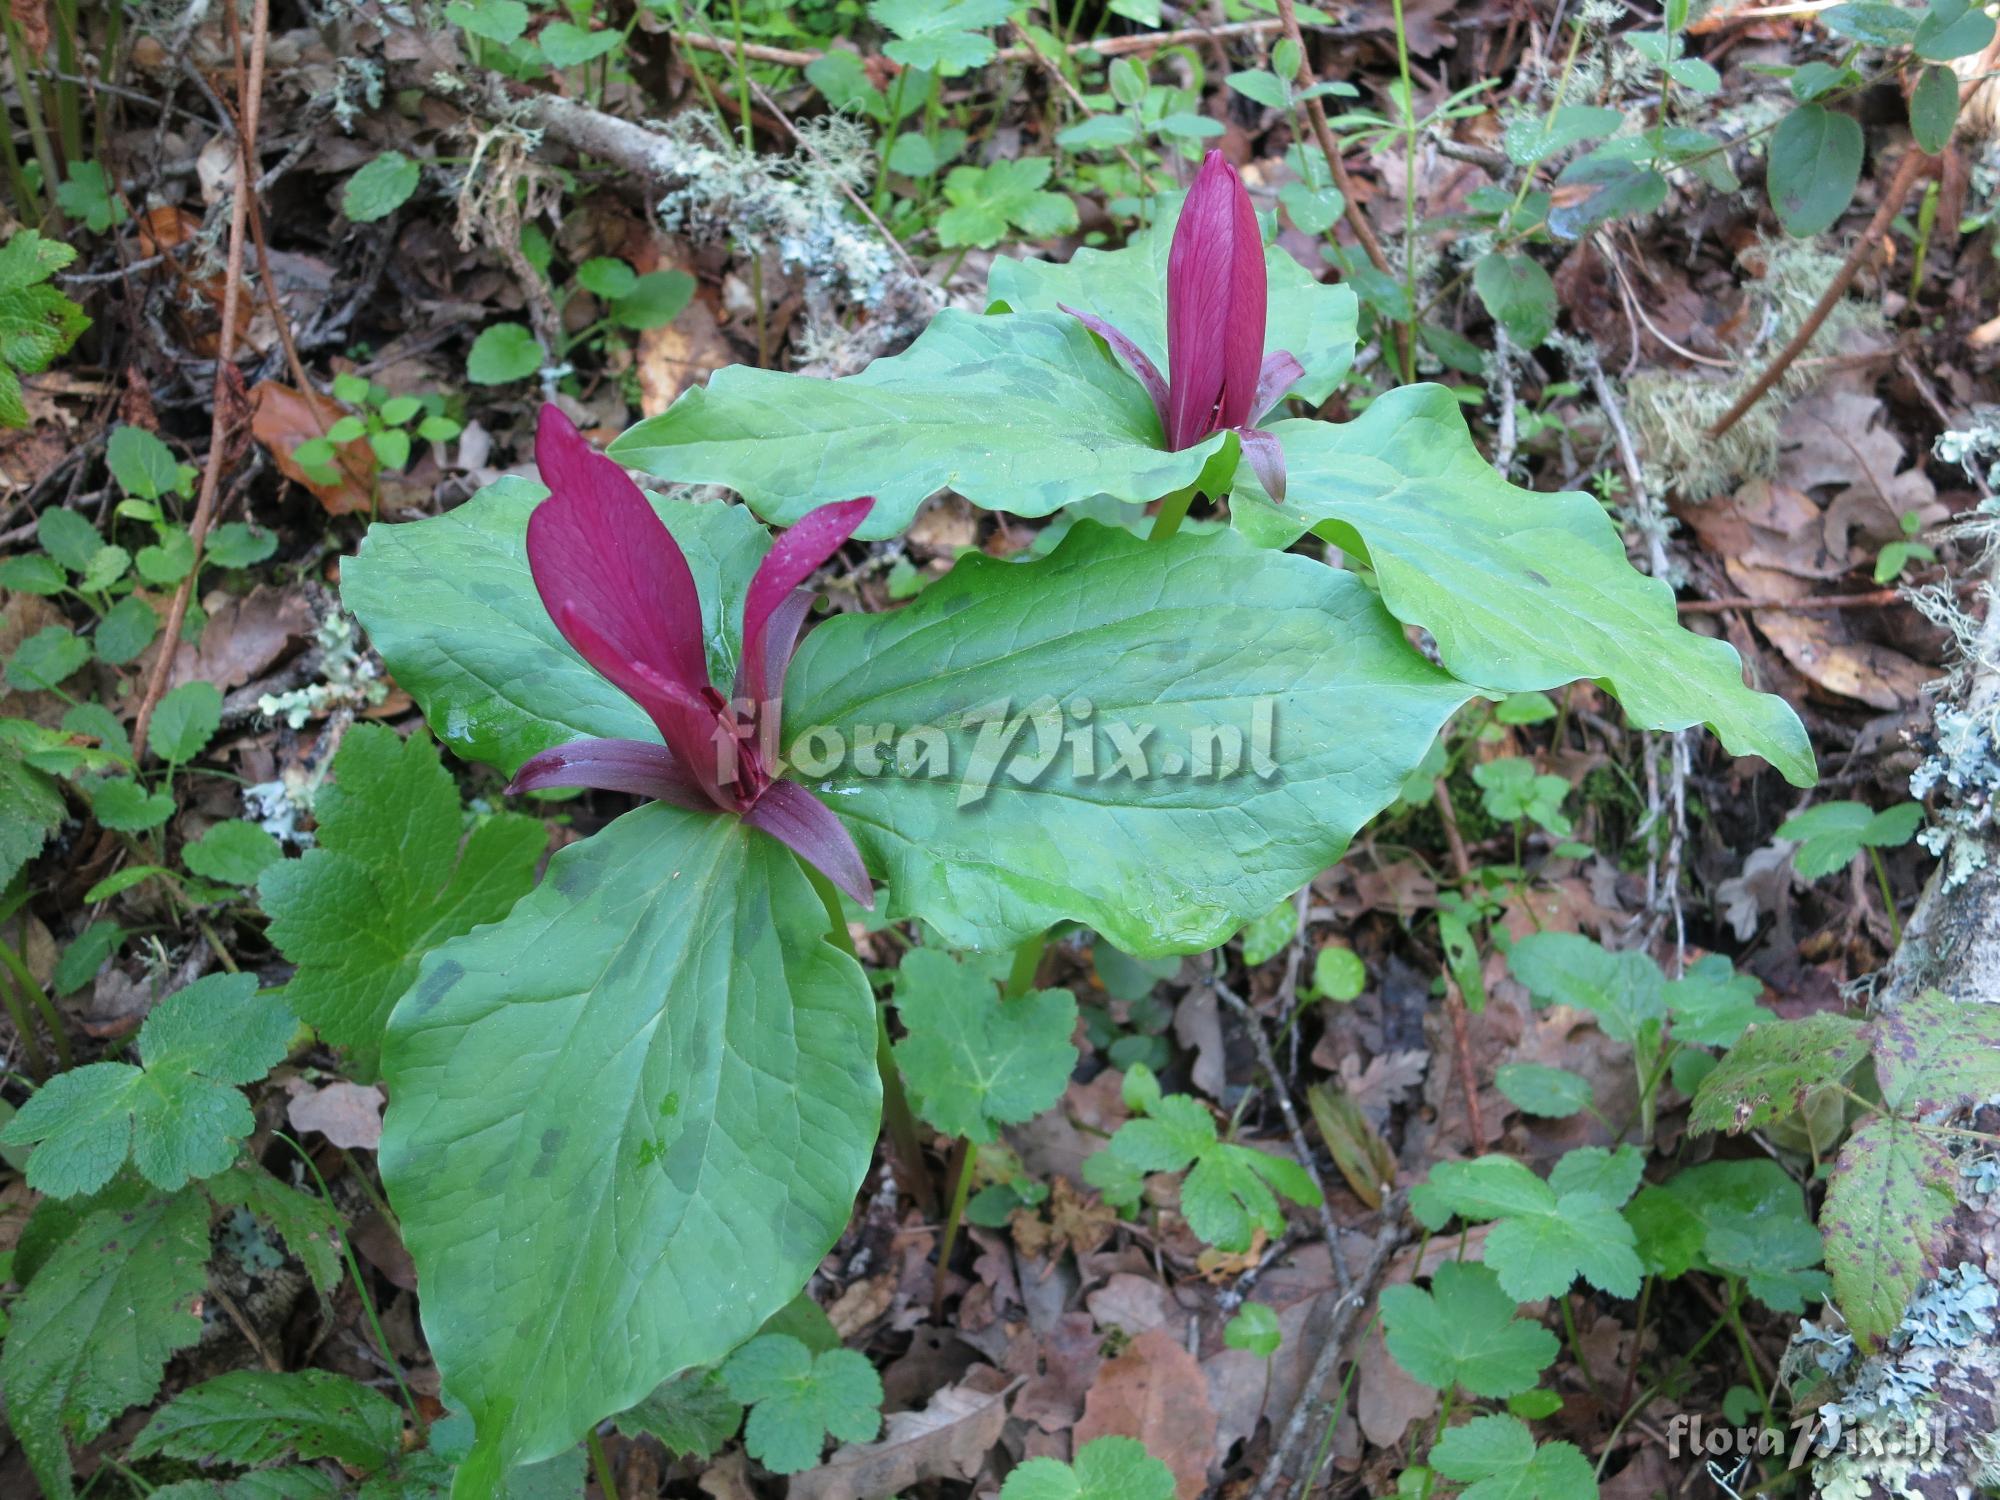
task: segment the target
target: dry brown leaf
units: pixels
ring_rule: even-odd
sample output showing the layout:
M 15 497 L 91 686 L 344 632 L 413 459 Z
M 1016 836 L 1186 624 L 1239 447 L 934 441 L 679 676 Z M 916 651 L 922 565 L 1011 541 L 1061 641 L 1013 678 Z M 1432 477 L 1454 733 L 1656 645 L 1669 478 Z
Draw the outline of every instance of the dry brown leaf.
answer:
M 1395 1182 L 1396 1159 L 1351 1094 L 1323 1083 L 1310 1086 L 1307 1099 L 1315 1122 L 1338 1170 L 1356 1195 L 1371 1208 L 1381 1208 L 1385 1187 Z
M 168 689 L 196 680 L 212 682 L 226 692 L 256 680 L 312 632 L 315 624 L 311 605 L 302 590 L 259 584 L 246 595 L 236 596 L 217 590 L 202 602 L 210 614 L 197 645 L 179 642 L 168 676 Z M 134 685 L 135 693 L 143 682 L 162 643 L 156 642 L 141 659 L 144 668 Z M 157 608 L 164 617 L 167 601 L 159 599 Z
M 741 1449 L 732 1449 L 713 1462 L 697 1478 L 698 1487 L 713 1500 L 759 1500 L 749 1478 L 747 1457 Z
M 1400 1445 L 1411 1422 L 1426 1420 L 1435 1412 L 1440 1393 L 1414 1380 L 1388 1355 L 1380 1320 L 1375 1321 L 1356 1361 L 1368 1377 L 1355 1382 L 1356 1412 L 1360 1427 L 1370 1442 L 1385 1448 Z
M 253 411 L 252 432 L 258 442 L 268 451 L 282 473 L 312 493 L 331 516 L 369 510 L 377 465 L 372 449 L 362 440 L 337 447 L 335 465 L 340 477 L 333 484 L 320 484 L 292 457 L 299 444 L 321 436 L 346 413 L 332 398 L 317 392 L 306 395 L 276 380 L 260 381 L 252 392 Z
M 897 1282 L 896 1272 L 884 1272 L 852 1283 L 827 1307 L 827 1317 L 843 1341 L 850 1339 L 888 1312 L 894 1300 Z
M 1209 1467 L 1216 1458 L 1217 1418 L 1202 1367 L 1168 1328 L 1160 1327 L 1139 1336 L 1117 1357 L 1104 1363 L 1086 1396 L 1084 1414 L 1073 1435 L 1077 1448 L 1104 1435 L 1137 1438 L 1154 1457 L 1166 1462 L 1175 1475 L 1177 1500 L 1197 1500 L 1207 1489 Z
M 1081 1414 L 1085 1396 L 1102 1362 L 1102 1338 L 1091 1313 L 1070 1312 L 1057 1319 L 1054 1326 L 1036 1342 L 1034 1369 L 1014 1399 L 1012 1416 L 1051 1432 L 1070 1431 Z
M 337 1082 L 314 1089 L 300 1080 L 292 1080 L 299 1089 L 287 1104 L 287 1117 L 294 1128 L 302 1132 L 317 1131 L 333 1145 L 348 1149 L 377 1149 L 381 1140 L 384 1096 L 379 1086 Z
M 47 14 L 46 0 L 8 0 L 8 8 L 14 24 L 18 26 L 30 57 L 38 60 L 47 50 L 52 40 Z
M 884 1437 L 875 1443 L 842 1446 L 818 1467 L 791 1477 L 789 1500 L 863 1500 L 867 1497 L 900 1494 L 930 1480 L 972 1480 L 1000 1439 L 1008 1415 L 1006 1397 L 1016 1384 L 990 1366 L 976 1365 L 960 1384 L 937 1391 L 924 1411 L 891 1413 L 886 1419 Z
M 1111 1276 L 1102 1287 L 1088 1294 L 1084 1302 L 1100 1328 L 1117 1330 L 1131 1337 L 1164 1325 L 1184 1315 L 1170 1290 L 1153 1277 L 1120 1271 Z
M 642 415 L 649 417 L 660 415 L 690 387 L 705 384 L 711 373 L 737 361 L 736 351 L 719 327 L 713 310 L 704 298 L 697 295 L 671 323 L 638 333 L 635 362 Z

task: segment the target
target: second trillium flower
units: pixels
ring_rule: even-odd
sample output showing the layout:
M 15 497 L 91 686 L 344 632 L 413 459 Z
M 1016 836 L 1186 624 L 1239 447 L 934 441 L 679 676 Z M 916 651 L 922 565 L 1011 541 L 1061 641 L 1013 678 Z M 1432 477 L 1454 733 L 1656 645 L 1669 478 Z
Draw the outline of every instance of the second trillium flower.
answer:
M 630 793 L 691 809 L 733 814 L 783 842 L 857 901 L 872 907 L 872 889 L 854 841 L 837 818 L 805 788 L 777 775 L 782 683 L 814 595 L 803 584 L 853 533 L 875 504 L 865 497 L 818 507 L 776 539 L 753 576 L 744 604 L 738 671 L 728 700 L 709 681 L 699 594 L 685 556 L 649 502 L 617 463 L 598 455 L 557 407 L 546 405 L 538 423 L 535 459 L 550 496 L 530 514 L 526 549 L 535 584 L 551 620 L 583 660 L 648 713 L 664 743 L 627 739 L 583 739 L 538 753 L 518 770 L 509 791 L 583 786 Z
M 1185 449 L 1220 431 L 1234 431 L 1268 495 L 1282 502 L 1285 484 L 1284 457 L 1277 438 L 1255 425 L 1305 372 L 1291 352 L 1263 353 L 1267 312 L 1267 276 L 1261 232 L 1242 180 L 1219 152 L 1210 150 L 1185 200 L 1170 246 L 1167 279 L 1168 372 L 1165 378 L 1135 342 L 1109 322 L 1080 309 L 1062 307 L 1102 337 L 1149 392 L 1171 450 Z

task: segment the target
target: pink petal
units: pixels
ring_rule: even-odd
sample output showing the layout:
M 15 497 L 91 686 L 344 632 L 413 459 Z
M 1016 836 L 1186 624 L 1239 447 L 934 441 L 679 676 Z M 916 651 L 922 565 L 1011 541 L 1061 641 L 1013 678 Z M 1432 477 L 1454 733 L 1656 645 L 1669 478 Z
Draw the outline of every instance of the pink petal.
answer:
M 1239 426 L 1250 419 L 1262 358 L 1266 321 L 1266 276 L 1261 235 L 1250 200 L 1236 172 L 1216 150 L 1209 152 L 1185 201 L 1171 245 L 1168 266 L 1169 446 L 1177 450 L 1192 445 L 1215 430 Z
M 753 687 L 747 678 L 746 663 L 739 662 L 733 693 L 738 700 L 752 703 L 773 701 L 781 697 L 784 676 L 796 647 L 799 634 L 817 596 L 811 588 L 798 588 L 775 607 L 768 618 L 764 634 L 764 682 Z
M 780 840 L 861 905 L 873 910 L 874 894 L 858 850 L 848 832 L 836 816 L 803 787 L 793 782 L 782 780 L 773 782 L 744 817 L 745 821 Z
M 583 739 L 541 752 L 522 765 L 507 788 L 509 795 L 548 788 L 585 787 L 628 793 L 695 810 L 714 810 L 714 803 L 666 746 L 627 739 Z
M 1137 378 L 1150 396 L 1164 431 L 1167 425 L 1170 399 L 1167 383 L 1151 360 L 1135 343 L 1109 322 L 1059 303 L 1059 309 L 1075 317 L 1093 332 L 1105 340 L 1115 354 Z
M 742 644 L 736 691 L 742 696 L 746 687 L 761 701 L 775 700 L 780 694 L 784 669 L 789 661 L 789 642 L 774 652 L 770 650 L 770 625 L 798 589 L 845 543 L 874 507 L 873 496 L 815 507 L 776 540 L 754 574 L 744 605 Z M 798 615 L 789 621 L 794 640 L 803 617 Z
M 639 489 L 617 464 L 595 453 L 575 427 L 552 403 L 542 407 L 536 442 L 537 465 L 551 494 L 530 516 L 526 546 L 533 577 L 548 613 L 571 644 L 601 675 L 644 704 L 648 682 L 640 667 L 694 695 L 708 683 L 699 595 L 684 555 Z M 585 627 L 583 638 L 573 631 L 573 622 Z
M 1286 484 L 1286 461 L 1280 441 L 1270 432 L 1254 428 L 1238 428 L 1238 433 L 1243 455 L 1250 463 L 1259 481 L 1272 501 L 1281 504 L 1284 500 Z
M 1283 398 L 1285 394 L 1305 373 L 1302 364 L 1288 351 L 1274 351 L 1263 359 L 1249 420 L 1260 420 Z

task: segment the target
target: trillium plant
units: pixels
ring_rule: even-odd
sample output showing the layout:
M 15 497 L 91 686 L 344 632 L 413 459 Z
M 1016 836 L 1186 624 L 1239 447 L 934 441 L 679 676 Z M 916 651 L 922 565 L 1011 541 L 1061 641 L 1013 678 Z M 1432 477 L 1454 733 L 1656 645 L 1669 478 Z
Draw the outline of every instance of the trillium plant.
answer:
M 343 571 L 343 596 L 446 747 L 531 789 L 588 786 L 645 799 L 554 858 L 508 916 L 429 951 L 380 1042 L 389 1095 L 381 1167 L 421 1279 L 423 1319 L 452 1410 L 470 1412 L 477 1435 L 457 1492 L 481 1497 L 684 1370 L 719 1363 L 795 1296 L 849 1220 L 897 1082 L 886 1023 L 850 944 L 841 895 L 970 953 L 1013 949 L 1067 923 L 1143 959 L 1214 948 L 1339 858 L 1355 833 L 1395 798 L 1450 716 L 1468 700 L 1592 680 L 1642 728 L 1711 727 L 1731 752 L 1760 755 L 1800 786 L 1815 775 L 1803 728 L 1781 700 L 1750 690 L 1728 645 L 1681 630 L 1668 586 L 1637 573 L 1594 499 L 1513 488 L 1477 455 L 1450 392 L 1417 384 L 1378 398 L 1351 424 L 1315 420 L 1352 357 L 1355 301 L 1268 246 L 1235 173 L 1212 156 L 1189 193 L 1119 251 L 1080 250 L 1067 264 L 997 259 L 984 314 L 942 311 L 907 351 L 832 382 L 732 366 L 596 454 L 558 411 L 544 413 L 536 450 L 542 483 L 505 478 L 437 519 L 374 527 Z M 1071 513 L 1048 555 L 1003 561 L 971 553 L 904 607 L 810 619 L 815 573 L 900 530 L 943 489 L 1018 517 Z M 620 464 L 677 484 L 725 484 L 741 505 L 642 494 Z M 1193 495 L 1214 500 L 1227 525 L 1177 528 Z

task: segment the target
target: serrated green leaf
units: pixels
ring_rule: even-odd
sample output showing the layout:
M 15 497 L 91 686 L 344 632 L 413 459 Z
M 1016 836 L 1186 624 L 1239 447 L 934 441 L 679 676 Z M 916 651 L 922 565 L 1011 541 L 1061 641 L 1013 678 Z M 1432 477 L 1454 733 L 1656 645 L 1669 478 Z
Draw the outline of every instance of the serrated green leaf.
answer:
M 8 886 L 22 866 L 40 852 L 52 830 L 59 825 L 65 814 L 65 802 L 53 778 L 26 763 L 20 746 L 0 736 L 0 890 Z
M 1595 500 L 1578 492 L 1534 493 L 1505 483 L 1474 448 L 1458 403 L 1444 387 L 1418 384 L 1382 395 L 1352 424 L 1288 421 L 1270 425 L 1286 449 L 1289 493 L 1281 508 L 1265 500 L 1248 465 L 1238 466 L 1231 509 L 1233 525 L 1266 546 L 1287 546 L 1309 527 L 1373 566 L 1385 605 L 1398 619 L 1430 630 L 1448 671 L 1498 693 L 1550 689 L 1584 677 L 1610 687 L 1636 725 L 1666 730 L 1707 723 L 1734 754 L 1761 754 L 1796 784 L 1809 784 L 1815 774 L 1811 748 L 1799 719 L 1781 699 L 1743 686 L 1741 660 L 1728 645 L 1681 629 L 1670 587 L 1633 570 L 1615 528 Z
M 337 1209 L 317 1195 L 288 1186 L 258 1166 L 241 1161 L 203 1183 L 207 1193 L 219 1203 L 243 1208 L 274 1230 L 287 1249 L 303 1266 L 322 1299 L 330 1295 L 344 1274 L 341 1249 L 345 1223 Z
M 996 50 L 992 40 L 979 33 L 1006 20 L 1008 0 L 871 0 L 868 11 L 872 20 L 895 33 L 897 39 L 884 48 L 888 56 L 903 67 L 937 71 L 942 77 L 956 77 L 991 60 Z
M 1809 1091 L 1840 1081 L 1869 1051 L 1869 1034 L 1861 1023 L 1831 1012 L 1822 1012 L 1804 1018 L 1775 1021 L 1750 1027 L 1700 1084 L 1691 1109 L 1690 1124 L 1695 1130 L 1736 1132 L 1761 1127 L 1801 1107 Z
M 1000 1490 L 1001 1500 L 1170 1500 L 1176 1491 L 1173 1471 L 1135 1439 L 1111 1435 L 1086 1442 L 1076 1451 L 1074 1466 L 1049 1457 L 1029 1459 L 1012 1470 Z
M 134 595 L 121 600 L 108 611 L 100 622 L 93 638 L 93 644 L 98 658 L 114 666 L 125 665 L 137 659 L 153 641 L 160 629 L 160 618 L 149 603 Z
M 531 14 L 521 0 L 454 0 L 444 8 L 446 19 L 477 36 L 507 46 L 518 40 L 525 32 Z
M 1682 978 L 1667 985 L 1664 996 L 1677 1040 L 1701 1046 L 1724 1047 L 1735 1046 L 1749 1026 L 1772 1021 L 1773 1014 L 1757 1002 L 1764 983 L 1753 975 L 1737 975 L 1727 958 L 1711 953 L 1689 965 Z
M 865 1356 L 842 1347 L 814 1354 L 802 1343 L 786 1334 L 765 1334 L 742 1346 L 722 1367 L 721 1376 L 731 1398 L 751 1408 L 744 1432 L 746 1451 L 774 1473 L 790 1474 L 815 1466 L 828 1436 L 851 1442 L 867 1442 L 879 1432 L 883 1391 L 880 1379 Z
M 995 985 L 995 968 L 976 959 L 962 962 L 939 950 L 919 948 L 906 954 L 896 974 L 895 1001 L 906 1035 L 894 1045 L 894 1056 L 921 1116 L 938 1130 L 983 1144 L 997 1140 L 1000 1125 L 1023 1123 L 1055 1103 L 1066 1087 L 1078 1055 L 1070 1040 L 1077 1018 L 1076 1001 L 1067 989 L 1040 990 L 1002 999 Z
M 1857 1128 L 1842 1149 L 1831 1176 L 1820 1219 L 1834 1295 L 1853 1335 L 1865 1347 L 1874 1348 L 1896 1328 L 1919 1284 L 1937 1270 L 1947 1224 L 1952 1215 L 1958 1167 L 1944 1141 L 1894 1117 L 1880 1117 Z
M 1413 1378 L 1443 1392 L 1458 1386 L 1477 1396 L 1501 1398 L 1530 1389 L 1560 1350 L 1556 1337 L 1538 1324 L 1516 1317 L 1516 1301 L 1501 1290 L 1497 1276 L 1486 1265 L 1446 1263 L 1438 1267 L 1428 1293 L 1406 1283 L 1383 1290 L 1380 1301 L 1386 1345 L 1391 1356 Z
M 588 1424 L 630 1407 L 679 1370 L 716 1362 L 799 1289 L 846 1224 L 873 1153 L 879 1109 L 874 1002 L 859 965 L 825 941 L 821 906 L 789 850 L 737 820 L 652 803 L 554 856 L 544 881 L 505 918 L 433 949 L 391 1020 L 383 1067 L 390 1098 L 379 1162 L 426 1292 L 425 1329 L 446 1386 L 476 1419 L 480 1436 L 457 1481 L 471 1495 L 510 1467 L 567 1448 Z
M 1441 1228 L 1454 1214 L 1471 1222 L 1498 1220 L 1488 1237 L 1483 1259 L 1499 1275 L 1502 1287 L 1519 1302 L 1563 1293 L 1580 1274 L 1596 1287 L 1621 1297 L 1636 1294 L 1642 1273 L 1630 1228 L 1612 1205 L 1592 1192 L 1558 1193 L 1523 1164 L 1510 1158 L 1489 1155 L 1466 1162 L 1443 1162 L 1433 1167 L 1426 1182 L 1411 1191 L 1411 1209 L 1427 1227 Z
M 1667 1016 L 1665 979 L 1657 965 L 1641 951 L 1615 953 L 1576 933 L 1536 932 L 1519 939 L 1508 954 L 1509 969 L 1539 1005 L 1562 1004 L 1592 1012 L 1607 1036 L 1631 1046 L 1648 1026 Z
M 416 190 L 421 176 L 421 164 L 398 151 L 392 150 L 380 153 L 350 176 L 343 190 L 342 211 L 352 223 L 371 223 L 386 217 L 404 204 Z
M 499 921 L 529 888 L 547 835 L 538 820 L 504 812 L 482 819 L 467 838 L 457 788 L 428 736 L 418 732 L 405 741 L 382 726 L 359 725 L 345 737 L 333 763 L 331 783 L 317 797 L 318 843 L 302 859 L 269 864 L 257 882 L 272 941 L 298 968 L 286 991 L 293 1010 L 328 1042 L 348 1050 L 354 1077 L 371 1078 L 378 1068 L 383 1031 L 396 1000 L 411 986 L 426 952 L 482 923 Z
M 1904 1001 L 1892 1010 L 1885 1010 L 1871 1023 L 1872 1051 L 1883 1100 L 1890 1110 L 1907 1117 L 1923 1117 L 1939 1112 L 1957 1112 L 2000 1094 L 2000 1007 L 1977 1001 L 1958 1002 L 1932 989 Z
M 1589 1081 L 1580 1075 L 1563 1069 L 1536 1064 L 1506 1064 L 1496 1070 L 1495 1083 L 1505 1097 L 1524 1112 L 1546 1118 L 1565 1118 L 1579 1112 L 1592 1102 L 1593 1094 Z
M 132 1444 L 133 1459 L 159 1455 L 253 1467 L 290 1455 L 306 1461 L 329 1457 L 363 1472 L 381 1468 L 399 1453 L 403 1421 L 401 1410 L 385 1396 L 342 1375 L 319 1369 L 290 1372 L 232 1371 L 187 1390 L 157 1411 Z
M 94 784 L 89 790 L 92 812 L 103 827 L 122 832 L 142 832 L 159 826 L 172 817 L 174 810 L 173 798 L 167 790 L 147 791 L 138 781 L 128 778 L 115 778 Z
M 189 870 L 208 879 L 243 887 L 254 886 L 265 869 L 281 859 L 282 851 L 276 839 L 259 825 L 241 819 L 213 825 L 200 839 L 184 847 L 183 858 Z
M 59 562 L 44 553 L 37 552 L 0 560 L 0 589 L 46 597 L 60 593 L 67 585 L 67 574 Z
M 1439 1472 L 1465 1486 L 1459 1500 L 1597 1500 L 1598 1490 L 1591 1464 L 1572 1443 L 1556 1442 L 1537 1446 L 1525 1423 L 1510 1415 L 1482 1416 L 1446 1431 L 1430 1451 L 1429 1462 Z
M 1839 801 L 1818 804 L 1784 821 L 1776 836 L 1801 843 L 1793 858 L 1799 874 L 1808 880 L 1817 879 L 1845 867 L 1865 847 L 1897 847 L 1908 842 L 1923 819 L 1922 804 L 1908 801 L 1877 812 L 1859 802 Z
M 158 541 L 139 550 L 134 559 L 138 571 L 145 582 L 162 587 L 176 583 L 194 567 L 195 559 L 191 537 L 186 530 L 177 525 L 160 528 Z
M 1559 1197 L 1574 1192 L 1589 1192 L 1614 1207 L 1622 1206 L 1637 1190 L 1645 1168 L 1645 1155 L 1636 1147 L 1626 1144 L 1613 1151 L 1600 1147 L 1583 1147 L 1570 1150 L 1554 1164 L 1547 1179 L 1550 1187 Z
M 152 1197 L 88 1214 L 40 1267 L 24 1292 L 10 1304 L 10 1333 L 0 1349 L 0 1384 L 7 1392 L 9 1421 L 48 1500 L 73 1500 L 68 1442 L 86 1442 L 101 1434 L 118 1415 L 156 1393 L 168 1357 L 198 1340 L 202 1323 L 191 1309 L 207 1285 L 208 1219 L 206 1203 L 197 1192 Z
M 22 691 L 50 690 L 60 685 L 88 662 L 92 653 L 89 643 L 64 627 L 50 624 L 20 643 L 6 665 L 5 679 L 9 686 Z
M 200 754 L 220 727 L 223 696 L 214 684 L 204 681 L 192 681 L 175 688 L 162 697 L 148 726 L 147 742 L 152 753 L 171 766 L 183 764 Z
M 30 1187 L 55 1196 L 70 1197 L 102 1189 L 130 1155 L 147 1181 L 170 1191 L 226 1169 L 255 1124 L 246 1099 L 233 1085 L 256 1081 L 285 1056 L 295 1023 L 281 1001 L 258 997 L 255 975 L 209 975 L 156 1005 L 139 1032 L 138 1045 L 144 1068 L 118 1062 L 95 1063 L 55 1076 L 30 1099 L 0 1135 L 8 1144 L 37 1146 L 26 1171 Z
M 1282 1344 L 1282 1334 L 1277 1316 L 1271 1307 L 1261 1303 L 1245 1301 L 1224 1328 L 1224 1342 L 1227 1347 L 1243 1350 L 1259 1357 L 1269 1358 Z
M 644 1400 L 615 1418 L 620 1431 L 630 1435 L 648 1434 L 659 1439 L 674 1455 L 706 1461 L 736 1434 L 744 1418 L 744 1406 L 730 1395 L 719 1369 L 690 1370 L 661 1384 Z
M 467 358 L 467 378 L 477 384 L 498 385 L 526 378 L 541 369 L 546 355 L 530 330 L 523 325 L 509 322 L 493 325 L 483 330 L 475 340 Z
M 76 252 L 72 247 L 44 238 L 34 230 L 18 230 L 0 250 L 0 426 L 25 427 L 29 421 L 18 376 L 40 372 L 71 347 L 90 322 L 80 307 L 52 287 L 38 284 L 74 260 Z
M 1068 195 L 1044 190 L 1054 164 L 1049 157 L 998 159 L 982 167 L 965 165 L 953 168 L 944 182 L 944 193 L 951 206 L 938 217 L 936 227 L 940 244 L 947 248 L 970 246 L 990 249 L 1013 230 L 1033 240 L 1070 233 L 1077 225 L 1075 203 Z
M 106 459 L 113 476 L 129 497 L 149 501 L 180 492 L 180 465 L 167 445 L 152 431 L 132 425 L 121 425 L 114 429 L 107 443 Z

